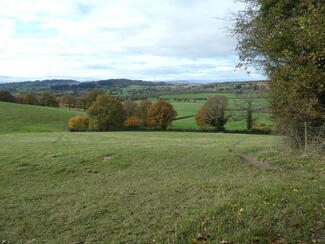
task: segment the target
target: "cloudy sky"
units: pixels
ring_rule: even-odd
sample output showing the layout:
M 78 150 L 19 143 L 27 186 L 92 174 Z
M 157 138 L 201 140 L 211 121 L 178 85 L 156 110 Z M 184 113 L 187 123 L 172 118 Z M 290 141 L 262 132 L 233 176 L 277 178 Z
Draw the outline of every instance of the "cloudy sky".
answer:
M 264 78 L 253 70 L 249 76 L 246 71 L 234 70 L 238 61 L 235 50 L 236 42 L 230 35 L 228 28 L 232 23 L 224 19 L 244 6 L 231 0 L 78 0 L 0 0 L 0 81 L 52 78 L 72 78 L 80 80 L 115 78 L 125 78 L 149 80 L 203 80 L 216 81 L 239 80 L 254 80 Z

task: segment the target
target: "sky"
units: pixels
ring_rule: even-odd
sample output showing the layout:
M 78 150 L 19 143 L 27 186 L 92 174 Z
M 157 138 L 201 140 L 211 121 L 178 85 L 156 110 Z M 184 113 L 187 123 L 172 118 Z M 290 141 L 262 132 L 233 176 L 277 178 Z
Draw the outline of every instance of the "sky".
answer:
M 230 29 L 233 23 L 228 18 L 244 7 L 241 3 L 228 0 L 75 0 L 0 0 L 0 81 L 16 81 L 36 79 L 61 78 L 69 78 L 82 81 L 115 78 L 124 78 L 157 81 L 188 80 L 195 81 L 223 81 L 264 79 L 264 76 L 253 70 L 247 71 L 235 69 L 239 59 L 235 51 L 236 43 L 235 38 L 231 36 Z

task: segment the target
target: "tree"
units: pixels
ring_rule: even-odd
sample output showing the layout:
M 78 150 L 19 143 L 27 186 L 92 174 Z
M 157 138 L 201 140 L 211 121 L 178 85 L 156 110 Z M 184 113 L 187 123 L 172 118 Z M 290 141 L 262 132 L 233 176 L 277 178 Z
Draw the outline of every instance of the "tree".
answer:
M 267 107 L 265 105 L 257 104 L 254 103 L 255 100 L 260 98 L 261 96 L 256 93 L 252 92 L 247 93 L 249 94 L 242 94 L 239 96 L 238 97 L 239 99 L 234 105 L 238 107 L 246 113 L 245 117 L 246 121 L 246 126 L 247 130 L 251 130 L 253 127 L 253 121 L 254 123 L 253 115 L 254 113 L 262 111 L 267 109 Z
M 83 130 L 87 130 L 89 127 L 89 119 L 85 116 L 79 115 L 73 116 L 75 117 L 70 118 L 68 123 L 71 130 L 76 130 L 80 131 Z
M 123 102 L 123 105 L 126 112 L 128 118 L 129 117 L 134 116 L 137 112 L 138 111 L 138 107 L 137 103 L 131 100 L 127 100 Z
M 61 98 L 60 102 L 64 105 L 68 105 L 68 108 L 71 109 L 71 108 L 76 106 L 76 98 L 73 96 L 69 94 Z
M 86 103 L 86 108 L 89 108 L 92 104 L 92 103 L 96 101 L 96 100 L 99 95 L 103 95 L 105 93 L 99 90 L 95 89 L 90 91 L 84 96 L 86 97 L 84 97 L 87 104 Z
M 224 96 L 213 96 L 208 99 L 206 103 L 202 105 L 196 116 L 196 121 L 198 125 L 203 127 L 207 126 L 211 126 L 216 128 L 217 131 L 224 131 L 224 126 L 226 123 L 228 119 L 225 114 L 226 109 L 227 111 L 228 105 L 227 98 Z
M 85 112 L 92 104 L 92 103 L 96 101 L 97 96 L 104 94 L 103 92 L 95 89 L 90 91 L 82 97 L 76 100 L 76 106 L 79 108 L 84 110 Z
M 140 118 L 136 116 L 130 116 L 132 117 L 128 117 L 128 119 L 124 121 L 123 125 L 124 123 L 124 127 L 125 126 L 129 128 L 137 128 L 141 126 L 142 122 Z
M 16 100 L 14 96 L 9 92 L 4 90 L 0 90 L 0 101 L 3 102 L 12 102 L 12 103 L 16 102 Z
M 138 116 L 141 120 L 143 125 L 147 125 L 148 113 L 148 112 L 150 109 L 152 105 L 152 102 L 148 100 L 144 100 L 139 103 L 138 108 L 137 114 Z
M 58 102 L 53 94 L 49 92 L 46 91 L 41 94 L 40 103 L 41 106 L 58 107 L 59 107 L 59 102 Z
M 91 129 L 102 131 L 107 131 L 121 128 L 123 124 L 127 117 L 126 112 L 123 107 L 123 106 L 116 98 L 108 94 L 98 95 L 95 102 L 88 108 L 87 112 L 89 119 L 89 125 Z
M 173 119 L 177 117 L 177 113 L 171 104 L 163 100 L 160 99 L 154 103 L 150 108 L 148 112 L 148 124 L 154 126 L 159 126 L 164 130 L 166 130 L 168 126 L 172 123 Z
M 320 129 L 325 122 L 325 88 L 324 84 L 325 70 L 325 23 L 324 19 L 325 13 L 325 5 L 322 1 L 312 0 L 308 1 L 286 0 L 244 0 L 247 4 L 246 10 L 238 14 L 234 31 L 238 39 L 238 51 L 241 62 L 239 66 L 247 67 L 254 66 L 263 70 L 270 80 L 270 107 L 278 129 L 290 136 L 293 147 L 299 146 L 301 141 L 304 141 L 305 125 Z
M 35 105 L 39 105 L 39 102 L 37 98 L 34 94 L 30 93 L 29 93 L 23 97 L 22 102 L 24 104 Z

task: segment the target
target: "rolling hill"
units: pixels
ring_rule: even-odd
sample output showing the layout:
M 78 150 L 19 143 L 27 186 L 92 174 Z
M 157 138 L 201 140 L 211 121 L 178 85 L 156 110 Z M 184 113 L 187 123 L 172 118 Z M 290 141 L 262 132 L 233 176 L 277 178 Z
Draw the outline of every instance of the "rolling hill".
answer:
M 67 131 L 68 129 L 67 122 L 69 118 L 81 112 L 58 108 L 54 108 L 37 106 L 9 103 L 0 102 L 0 134 L 9 133 L 39 132 L 52 132 Z

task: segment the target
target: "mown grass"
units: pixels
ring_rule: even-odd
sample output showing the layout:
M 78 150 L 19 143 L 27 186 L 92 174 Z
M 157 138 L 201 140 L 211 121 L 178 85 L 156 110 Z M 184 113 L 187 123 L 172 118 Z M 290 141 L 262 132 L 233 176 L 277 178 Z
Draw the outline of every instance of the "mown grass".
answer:
M 0 134 L 7 133 L 13 133 L 36 132 L 43 132 L 68 131 L 68 120 L 75 115 L 83 112 L 64 109 L 37 106 L 9 103 L 0 102 Z
M 44 133 L 12 134 L 0 135 L 0 240 L 7 240 L 11 243 L 191 243 L 218 243 L 225 241 L 236 243 L 300 243 L 324 243 L 324 188 L 325 178 L 323 173 L 324 157 L 319 156 L 307 157 L 281 152 L 281 138 L 277 136 L 222 134 L 153 132 L 112 132 L 110 133 Z M 247 165 L 231 152 L 229 148 L 269 162 L 282 168 L 269 170 Z

